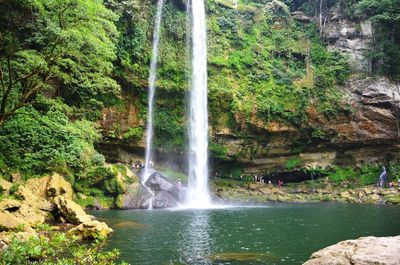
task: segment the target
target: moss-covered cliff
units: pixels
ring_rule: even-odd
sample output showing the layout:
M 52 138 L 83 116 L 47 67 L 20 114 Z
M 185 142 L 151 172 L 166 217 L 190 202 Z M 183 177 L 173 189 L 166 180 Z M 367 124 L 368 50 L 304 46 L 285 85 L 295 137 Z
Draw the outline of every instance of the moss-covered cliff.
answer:
M 298 1 L 287 5 L 279 1 L 248 1 L 240 2 L 237 10 L 229 1 L 207 1 L 208 33 L 209 113 L 212 155 L 216 170 L 222 169 L 224 162 L 237 162 L 242 171 L 254 173 L 265 173 L 280 170 L 287 170 L 287 164 L 296 160 L 296 167 L 312 167 L 332 164 L 351 165 L 380 162 L 396 159 L 397 124 L 396 119 L 398 104 L 392 100 L 399 96 L 396 86 L 385 79 L 368 78 L 370 59 L 365 57 L 371 38 L 371 24 L 360 18 L 351 18 L 348 13 L 353 6 L 344 6 L 342 1 L 331 1 L 324 12 L 323 33 L 319 27 L 319 13 Z M 147 1 L 136 1 L 134 5 L 120 7 L 122 15 L 118 23 L 122 33 L 119 43 L 119 61 L 117 75 L 125 94 L 125 99 L 118 106 L 106 110 L 101 121 L 106 137 L 101 149 L 113 160 L 139 159 L 143 149 L 143 143 L 146 109 L 148 70 L 155 3 Z M 168 1 L 164 7 L 157 88 L 155 138 L 160 160 L 173 153 L 184 158 L 185 128 L 185 94 L 187 90 L 185 41 L 186 37 L 186 16 L 184 2 Z

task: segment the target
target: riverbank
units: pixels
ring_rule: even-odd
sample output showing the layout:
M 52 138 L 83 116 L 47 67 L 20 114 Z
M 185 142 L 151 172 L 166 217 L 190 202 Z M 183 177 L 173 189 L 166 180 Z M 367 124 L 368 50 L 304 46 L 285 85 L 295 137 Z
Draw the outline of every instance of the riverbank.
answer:
M 217 199 L 226 202 L 231 201 L 264 203 L 269 202 L 306 203 L 307 202 L 336 202 L 366 204 L 391 204 L 400 205 L 400 187 L 386 188 L 379 188 L 373 185 L 365 186 L 355 186 L 348 182 L 336 183 L 332 182 L 327 179 L 319 179 L 318 181 L 312 182 L 290 183 L 279 189 L 276 185 L 263 183 L 247 183 L 236 181 L 216 180 L 211 183 L 211 190 Z

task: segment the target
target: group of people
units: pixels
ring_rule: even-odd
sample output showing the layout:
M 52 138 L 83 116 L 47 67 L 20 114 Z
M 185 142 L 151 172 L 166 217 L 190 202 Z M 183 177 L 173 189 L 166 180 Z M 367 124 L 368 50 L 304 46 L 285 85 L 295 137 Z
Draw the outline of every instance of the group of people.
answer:
M 131 165 L 132 170 L 136 170 L 143 169 L 145 168 L 145 164 L 144 163 L 140 161 L 135 161 L 137 162 L 133 162 Z M 155 162 L 151 161 L 149 163 L 149 168 L 154 168 L 154 163 Z

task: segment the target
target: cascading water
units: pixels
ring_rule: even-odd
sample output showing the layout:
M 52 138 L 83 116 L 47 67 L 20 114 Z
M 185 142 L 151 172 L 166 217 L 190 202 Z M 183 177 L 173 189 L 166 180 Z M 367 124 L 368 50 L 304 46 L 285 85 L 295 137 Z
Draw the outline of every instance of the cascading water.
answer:
M 189 207 L 198 208 L 203 208 L 210 204 L 210 198 L 208 190 L 208 121 L 207 98 L 207 46 L 206 23 L 205 8 L 203 0 L 191 0 L 192 40 L 192 60 L 191 69 L 192 73 L 190 82 L 191 86 L 189 104 L 189 203 Z
M 162 14 L 162 9 L 164 0 L 159 0 L 157 4 L 157 9 L 155 21 L 155 25 L 153 35 L 153 39 L 152 54 L 150 66 L 149 84 L 148 105 L 147 125 L 146 138 L 145 163 L 145 168 L 144 172 L 142 176 L 142 181 L 145 182 L 151 174 L 152 170 L 151 166 L 153 157 L 153 137 L 154 133 L 153 118 L 154 103 L 155 85 L 157 77 L 157 69 L 158 49 L 160 29 Z
M 149 84 L 148 107 L 147 125 L 146 138 L 145 163 L 145 168 L 141 178 L 143 186 L 151 193 L 154 198 L 154 194 L 145 184 L 145 183 L 153 171 L 153 137 L 154 133 L 153 118 L 154 103 L 155 85 L 157 77 L 157 69 L 158 49 L 162 11 L 164 0 L 158 0 L 155 21 L 155 25 L 153 35 L 153 39 L 152 54 L 150 66 Z M 152 198 L 151 198 L 149 206 L 150 210 L 152 207 Z

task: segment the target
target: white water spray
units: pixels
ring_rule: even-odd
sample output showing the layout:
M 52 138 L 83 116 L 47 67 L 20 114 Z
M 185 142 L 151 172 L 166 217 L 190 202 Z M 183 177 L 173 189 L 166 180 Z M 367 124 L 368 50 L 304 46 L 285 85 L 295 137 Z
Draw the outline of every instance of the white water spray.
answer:
M 153 153 L 153 138 L 154 132 L 153 117 L 154 103 L 155 85 L 157 77 L 157 69 L 158 49 L 162 11 L 164 0 L 159 0 L 157 4 L 157 9 L 155 21 L 155 25 L 153 35 L 153 39 L 152 54 L 150 66 L 149 84 L 148 107 L 147 123 L 146 140 L 145 163 L 145 167 L 144 172 L 142 176 L 142 182 L 144 186 L 144 184 L 153 171 L 152 167 Z
M 153 208 L 152 204 L 154 193 L 144 184 L 153 172 L 153 142 L 154 128 L 153 121 L 154 103 L 155 85 L 157 77 L 157 69 L 158 49 L 162 11 L 164 0 L 158 0 L 157 7 L 154 30 L 153 35 L 153 39 L 152 54 L 150 66 L 149 84 L 148 107 L 146 139 L 145 162 L 145 168 L 143 174 L 141 178 L 142 184 L 145 188 L 151 195 L 149 205 L 149 209 Z
M 191 87 L 189 103 L 189 194 L 189 206 L 195 208 L 202 208 L 207 207 L 210 203 L 210 198 L 208 188 L 208 121 L 207 98 L 207 46 L 206 23 L 205 8 L 203 0 L 191 0 L 191 7 L 192 31 L 192 64 Z

